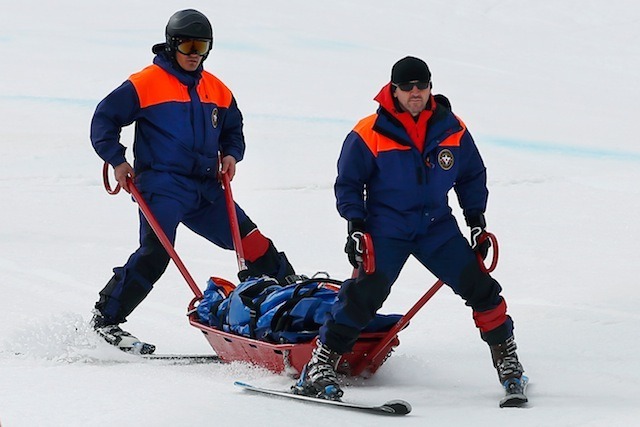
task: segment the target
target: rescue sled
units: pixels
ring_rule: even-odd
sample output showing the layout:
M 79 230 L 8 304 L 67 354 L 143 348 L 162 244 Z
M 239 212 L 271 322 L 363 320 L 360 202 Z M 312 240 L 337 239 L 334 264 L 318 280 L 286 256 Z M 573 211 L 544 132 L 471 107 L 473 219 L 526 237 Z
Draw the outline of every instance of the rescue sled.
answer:
M 277 344 L 250 338 L 226 332 L 202 323 L 196 312 L 196 307 L 201 298 L 195 296 L 189 305 L 188 315 L 190 324 L 202 332 L 217 355 L 224 361 L 242 361 L 265 368 L 277 373 L 285 372 L 293 374 L 299 373 L 311 357 L 311 353 L 315 346 L 315 339 L 309 342 L 285 344 Z M 382 342 L 386 333 L 364 333 L 356 343 L 352 352 L 345 354 L 342 359 L 338 371 L 350 376 L 374 373 L 386 359 L 391 352 L 399 343 L 397 336 L 393 336 L 392 340 L 384 345 L 378 356 L 360 367 L 361 362 L 368 359 L 369 355 L 374 355 L 372 350 Z M 215 280 L 224 280 L 217 278 L 211 278 Z
M 163 231 L 132 180 L 128 179 L 128 190 L 187 283 L 194 295 L 188 306 L 187 313 L 190 324 L 201 331 L 221 361 L 228 362 L 240 361 L 262 367 L 277 373 L 286 372 L 293 375 L 300 373 L 310 358 L 317 338 L 308 342 L 289 344 L 280 344 L 254 339 L 224 331 L 201 322 L 196 308 L 203 298 L 203 294 Z M 352 351 L 343 355 L 337 371 L 348 376 L 368 376 L 376 372 L 392 353 L 393 349 L 399 345 L 398 333 L 406 327 L 412 317 L 431 299 L 444 283 L 439 280 L 431 287 L 392 328 L 385 332 L 363 333 L 356 342 Z M 221 175 L 239 270 L 246 268 L 236 213 L 228 175 Z M 104 163 L 103 176 L 105 188 L 109 194 L 117 194 L 121 188 L 118 184 L 113 190 L 108 181 L 108 164 Z M 236 288 L 234 284 L 222 278 L 211 277 L 228 295 Z M 494 261 L 487 271 L 492 271 L 497 260 L 497 242 L 494 236 L 488 233 L 494 247 Z

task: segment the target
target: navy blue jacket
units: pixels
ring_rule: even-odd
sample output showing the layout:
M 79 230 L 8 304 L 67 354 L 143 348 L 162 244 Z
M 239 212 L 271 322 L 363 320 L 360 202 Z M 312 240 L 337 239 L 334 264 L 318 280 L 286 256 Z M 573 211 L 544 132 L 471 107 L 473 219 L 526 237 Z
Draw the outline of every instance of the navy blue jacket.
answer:
M 200 68 L 194 74 L 177 69 L 163 53 L 154 58 L 153 64 L 134 74 L 98 104 L 91 125 L 91 142 L 98 155 L 114 167 L 125 161 L 125 148 L 120 142 L 121 127 L 136 123 L 133 147 L 135 160 L 134 169 L 138 177 L 136 183 L 147 191 L 161 190 L 168 182 L 183 181 L 196 178 L 201 181 L 210 178 L 215 181 L 219 151 L 232 156 L 238 161 L 242 160 L 245 148 L 242 115 L 230 90 L 216 77 Z M 160 176 L 167 172 L 173 176 L 172 180 Z
M 462 121 L 444 106 L 435 103 L 434 98 L 430 99 L 431 116 L 428 121 L 423 151 L 419 150 L 398 118 L 398 114 L 410 114 L 397 111 L 392 99 L 390 85 L 386 85 L 375 99 L 380 103 L 377 113 L 361 120 L 347 136 L 338 161 L 338 174 L 335 185 L 338 212 L 347 220 L 362 219 L 366 221 L 366 230 L 374 236 L 389 237 L 409 240 L 424 233 L 439 232 L 437 224 L 452 222 L 453 216 L 448 201 L 448 193 L 453 187 L 466 218 L 484 213 L 488 196 L 485 167 L 473 139 Z M 449 234 L 454 230 L 442 231 Z

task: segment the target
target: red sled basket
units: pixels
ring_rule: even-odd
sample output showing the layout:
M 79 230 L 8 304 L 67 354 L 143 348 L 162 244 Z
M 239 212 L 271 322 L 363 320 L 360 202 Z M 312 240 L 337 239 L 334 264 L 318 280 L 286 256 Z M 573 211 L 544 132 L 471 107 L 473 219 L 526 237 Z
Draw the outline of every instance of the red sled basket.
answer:
M 308 342 L 281 344 L 258 340 L 224 331 L 202 323 L 197 312 L 196 308 L 202 298 L 196 296 L 191 301 L 188 308 L 189 323 L 200 330 L 221 360 L 229 362 L 240 361 L 262 367 L 277 373 L 284 372 L 293 375 L 300 373 L 305 364 L 309 361 L 316 339 Z M 367 333 L 361 335 L 351 352 L 344 354 L 337 371 L 349 376 L 371 375 L 379 368 L 399 342 L 396 333 L 389 341 L 385 340 L 387 332 Z M 224 279 L 214 277 L 210 278 L 221 288 L 230 291 L 234 289 L 234 285 Z M 373 351 L 379 347 L 380 351 Z M 384 339 L 384 345 L 380 345 Z
M 300 373 L 309 360 L 317 338 L 309 342 L 290 344 L 278 344 L 254 339 L 226 332 L 201 322 L 196 309 L 204 295 L 188 271 L 131 179 L 127 177 L 127 186 L 125 190 L 129 192 L 194 294 L 194 297 L 189 304 L 187 313 L 190 324 L 201 331 L 219 358 L 225 362 L 245 362 L 262 367 L 277 373 L 287 372 L 293 375 Z M 338 372 L 351 376 L 368 376 L 375 373 L 399 344 L 398 333 L 407 326 L 411 318 L 431 299 L 444 283 L 438 280 L 411 308 L 391 329 L 385 332 L 367 333 L 361 334 L 351 352 L 344 354 L 338 367 Z M 227 207 L 238 264 L 240 270 L 246 269 L 236 213 L 228 175 L 220 174 L 225 193 Z M 117 194 L 120 189 L 119 184 L 112 190 L 108 181 L 108 166 L 106 162 L 103 169 L 104 186 L 109 194 Z M 228 294 L 236 287 L 230 282 L 221 278 L 211 277 Z M 486 233 L 494 247 L 494 261 L 487 271 L 492 271 L 496 264 L 498 248 L 496 239 L 492 234 Z

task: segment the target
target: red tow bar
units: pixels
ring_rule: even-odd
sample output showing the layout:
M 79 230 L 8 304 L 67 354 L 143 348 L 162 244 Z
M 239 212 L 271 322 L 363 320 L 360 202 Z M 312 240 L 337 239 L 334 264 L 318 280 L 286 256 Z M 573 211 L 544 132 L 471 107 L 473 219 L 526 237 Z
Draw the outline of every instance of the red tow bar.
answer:
M 158 222 L 140 193 L 131 178 L 127 178 L 127 185 L 134 200 L 135 200 L 143 214 L 164 248 L 186 281 L 196 298 L 201 299 L 203 295 L 193 278 L 188 271 Z M 103 179 L 105 188 L 108 193 L 112 195 L 118 194 L 121 188 L 119 184 L 113 189 L 111 188 L 108 177 L 108 163 L 105 163 L 103 170 Z
M 227 209 L 234 246 L 237 258 L 239 272 L 247 269 L 241 238 L 237 216 L 229 178 L 228 174 L 224 174 L 220 173 L 222 182 L 224 189 Z
M 361 361 L 353 371 L 361 372 L 369 366 L 373 366 L 382 362 L 380 358 L 388 356 L 382 353 L 396 336 L 409 322 L 415 315 L 436 293 L 445 283 L 441 280 L 437 280 L 428 290 L 410 309 L 385 335 L 377 344 Z M 498 243 L 496 237 L 492 233 L 486 232 L 480 239 L 480 243 L 488 238 L 491 242 L 493 250 L 492 262 L 489 267 L 485 266 L 484 261 L 481 256 L 477 254 L 478 261 L 482 270 L 487 273 L 491 272 L 496 268 L 498 260 Z

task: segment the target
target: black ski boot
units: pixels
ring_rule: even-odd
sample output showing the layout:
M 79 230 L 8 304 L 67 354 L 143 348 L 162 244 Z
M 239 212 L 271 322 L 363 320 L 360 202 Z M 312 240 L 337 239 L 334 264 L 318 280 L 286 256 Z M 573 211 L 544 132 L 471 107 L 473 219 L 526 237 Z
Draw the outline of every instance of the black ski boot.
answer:
M 496 368 L 499 378 L 501 384 L 510 379 L 516 378 L 518 379 L 522 377 L 524 370 L 520 362 L 516 353 L 517 347 L 513 335 L 504 342 L 490 347 L 494 367 Z
M 310 360 L 303 369 L 299 379 L 296 384 L 292 387 L 292 392 L 296 394 L 309 396 L 331 400 L 340 400 L 343 394 L 343 392 L 338 383 L 336 371 L 341 355 L 333 351 L 318 340 L 317 346 L 313 351 Z
M 500 407 L 511 406 L 519 406 L 527 402 L 528 400 L 524 393 L 528 378 L 523 375 L 524 371 L 523 367 L 519 361 L 516 351 L 517 347 L 513 335 L 504 342 L 490 347 L 494 367 L 496 368 L 500 382 L 505 390 L 506 396 L 500 402 Z
M 121 329 L 118 324 L 109 324 L 98 310 L 93 310 L 94 315 L 91 321 L 91 325 L 97 334 L 107 342 L 125 352 L 135 354 L 153 354 L 156 348 L 155 345 L 143 342 L 128 332 Z

